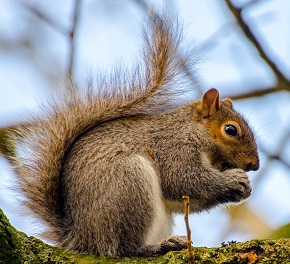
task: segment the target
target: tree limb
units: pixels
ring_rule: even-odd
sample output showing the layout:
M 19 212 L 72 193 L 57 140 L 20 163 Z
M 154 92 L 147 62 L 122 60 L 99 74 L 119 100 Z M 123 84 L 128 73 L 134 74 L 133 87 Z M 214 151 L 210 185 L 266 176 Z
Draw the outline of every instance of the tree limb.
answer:
M 0 262 L 3 263 L 89 263 L 164 263 L 188 263 L 188 258 L 186 250 L 174 252 L 170 252 L 165 255 L 160 257 L 138 258 L 102 258 L 73 252 L 50 246 L 33 237 L 28 237 L 23 233 L 18 231 L 11 226 L 3 212 L 0 209 Z M 281 239 L 277 240 L 254 240 L 242 243 L 232 244 L 218 248 L 195 247 L 195 261 L 200 264 L 213 263 L 211 264 L 220 263 L 285 263 L 290 260 L 290 239 Z

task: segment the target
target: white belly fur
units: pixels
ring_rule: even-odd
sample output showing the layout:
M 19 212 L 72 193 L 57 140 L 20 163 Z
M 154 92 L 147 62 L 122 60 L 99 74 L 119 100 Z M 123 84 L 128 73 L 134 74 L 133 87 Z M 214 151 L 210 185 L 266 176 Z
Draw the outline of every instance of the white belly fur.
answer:
M 138 155 L 140 162 L 140 166 L 144 171 L 143 175 L 147 178 L 150 185 L 151 192 L 149 197 L 152 197 L 153 215 L 153 220 L 150 227 L 148 228 L 147 233 L 145 237 L 145 245 L 150 245 L 154 244 L 159 243 L 163 240 L 168 238 L 172 235 L 173 219 L 172 215 L 169 210 L 166 209 L 165 201 L 162 197 L 161 189 L 160 185 L 160 181 L 154 166 L 150 160 L 143 156 Z

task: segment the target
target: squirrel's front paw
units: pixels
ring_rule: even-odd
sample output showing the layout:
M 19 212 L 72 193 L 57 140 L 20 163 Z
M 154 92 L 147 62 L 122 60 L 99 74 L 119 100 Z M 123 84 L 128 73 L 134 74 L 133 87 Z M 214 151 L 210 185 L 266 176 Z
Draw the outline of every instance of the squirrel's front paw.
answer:
M 228 179 L 228 185 L 229 189 L 223 194 L 223 199 L 227 202 L 231 201 L 232 202 L 238 202 L 245 199 L 249 197 L 252 189 L 250 185 L 250 182 L 247 175 L 243 170 L 239 169 L 231 169 L 223 172 L 225 173 L 223 174 L 229 174 L 227 175 Z

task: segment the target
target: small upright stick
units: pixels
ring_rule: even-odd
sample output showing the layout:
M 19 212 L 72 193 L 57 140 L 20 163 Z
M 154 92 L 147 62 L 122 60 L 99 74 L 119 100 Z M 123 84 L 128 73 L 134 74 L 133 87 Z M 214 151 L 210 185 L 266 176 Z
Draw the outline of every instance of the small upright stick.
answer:
M 182 196 L 184 207 L 184 218 L 186 226 L 187 232 L 187 242 L 188 254 L 189 264 L 194 264 L 194 253 L 192 249 L 191 240 L 191 230 L 189 226 L 188 216 L 189 214 L 189 196 Z

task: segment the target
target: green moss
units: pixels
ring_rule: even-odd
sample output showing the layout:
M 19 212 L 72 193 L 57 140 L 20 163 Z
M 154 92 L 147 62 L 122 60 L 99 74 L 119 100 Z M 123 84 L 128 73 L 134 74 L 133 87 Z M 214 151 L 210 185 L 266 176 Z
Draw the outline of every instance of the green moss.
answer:
M 102 258 L 83 254 L 79 254 L 47 245 L 35 237 L 28 237 L 23 233 L 18 231 L 10 225 L 8 220 L 0 209 L 0 263 L 30 263 L 47 263 L 51 264 L 56 263 L 104 264 L 115 263 L 129 264 L 136 263 L 180 264 L 188 263 L 187 250 L 176 252 L 170 252 L 164 256 L 153 258 Z M 195 264 L 217 264 L 244 263 L 251 264 L 255 263 L 290 264 L 290 238 L 275 240 L 253 240 L 242 243 L 233 244 L 218 248 L 210 248 L 200 247 L 194 248 L 195 260 Z
M 75 263 L 71 257 L 71 253 L 67 253 L 64 251 L 54 247 L 45 244 L 41 241 L 33 237 L 28 237 L 23 233 L 18 231 L 13 227 L 10 224 L 7 218 L 0 209 L 0 263 L 46 263 Z

